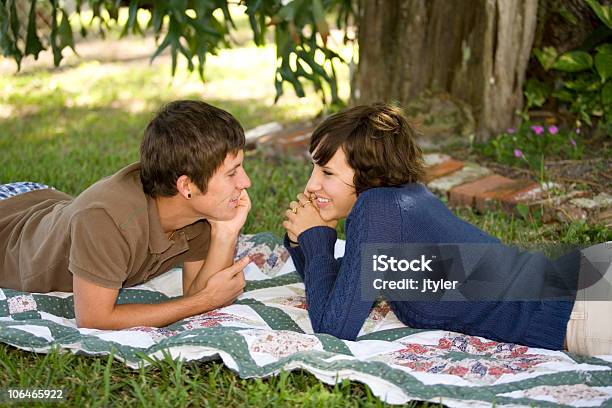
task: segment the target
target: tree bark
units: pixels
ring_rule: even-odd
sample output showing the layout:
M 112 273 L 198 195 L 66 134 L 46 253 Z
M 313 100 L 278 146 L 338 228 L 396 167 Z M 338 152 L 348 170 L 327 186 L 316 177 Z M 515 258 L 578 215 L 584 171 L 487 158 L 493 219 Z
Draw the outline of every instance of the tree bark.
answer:
M 361 0 L 358 25 L 359 63 L 352 84 L 351 104 L 357 104 L 394 100 L 403 105 L 426 90 L 442 91 L 469 104 L 476 122 L 477 137 L 482 140 L 514 124 L 516 111 L 522 108 L 522 88 L 536 28 L 538 0 Z

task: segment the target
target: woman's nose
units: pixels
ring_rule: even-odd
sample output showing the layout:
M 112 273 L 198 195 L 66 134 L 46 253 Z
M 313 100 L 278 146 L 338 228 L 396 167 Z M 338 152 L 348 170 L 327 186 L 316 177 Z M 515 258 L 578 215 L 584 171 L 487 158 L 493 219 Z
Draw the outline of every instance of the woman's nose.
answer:
M 318 191 L 321 190 L 321 186 L 318 178 L 314 172 L 313 173 L 308 181 L 306 185 L 305 191 L 309 193 L 313 193 Z

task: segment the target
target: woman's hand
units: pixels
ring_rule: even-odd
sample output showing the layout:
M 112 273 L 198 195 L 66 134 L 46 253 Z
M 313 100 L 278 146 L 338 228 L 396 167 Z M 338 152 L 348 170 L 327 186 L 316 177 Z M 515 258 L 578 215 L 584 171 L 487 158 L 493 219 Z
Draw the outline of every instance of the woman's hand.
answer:
M 297 197 L 297 201 L 292 201 L 285 213 L 286 220 L 283 222 L 283 226 L 287 231 L 288 236 L 291 241 L 297 242 L 297 239 L 301 233 L 308 229 L 318 226 L 327 226 L 335 229 L 338 220 L 327 221 L 323 220 L 315 203 L 304 194 L 300 193 Z

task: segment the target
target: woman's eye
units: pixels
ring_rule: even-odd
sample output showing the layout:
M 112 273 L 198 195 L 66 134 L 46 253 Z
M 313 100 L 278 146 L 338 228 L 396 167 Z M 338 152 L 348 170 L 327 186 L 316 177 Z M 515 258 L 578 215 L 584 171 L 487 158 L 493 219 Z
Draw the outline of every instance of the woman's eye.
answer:
M 332 173 L 324 170 L 323 173 L 323 174 L 329 176 L 334 174 Z

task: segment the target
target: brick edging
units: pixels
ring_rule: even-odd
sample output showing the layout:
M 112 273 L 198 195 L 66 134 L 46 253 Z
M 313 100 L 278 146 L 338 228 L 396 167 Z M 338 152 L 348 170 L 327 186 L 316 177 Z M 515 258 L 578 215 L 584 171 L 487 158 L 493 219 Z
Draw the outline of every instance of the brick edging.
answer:
M 533 213 L 540 210 L 544 222 L 556 220 L 566 222 L 585 220 L 591 223 L 602 224 L 612 228 L 612 196 L 604 192 L 594 197 L 590 191 L 574 191 L 561 195 L 554 196 L 550 190 L 545 189 L 539 184 L 527 179 L 513 179 L 494 173 L 489 169 L 472 162 L 464 162 L 442 153 L 430 153 L 424 155 L 426 167 L 425 182 L 430 190 L 439 195 L 448 199 L 449 206 L 454 207 L 464 206 L 473 208 L 477 213 L 495 209 L 517 214 L 517 204 L 523 204 Z M 257 134 L 257 138 L 251 138 L 255 144 L 273 146 L 279 153 L 296 152 L 304 153 L 307 149 L 313 128 L 311 124 L 304 124 L 278 130 L 278 126 L 264 125 L 275 130 L 267 134 Z

